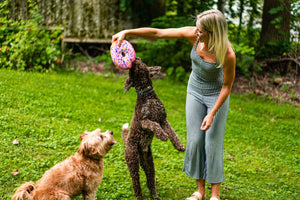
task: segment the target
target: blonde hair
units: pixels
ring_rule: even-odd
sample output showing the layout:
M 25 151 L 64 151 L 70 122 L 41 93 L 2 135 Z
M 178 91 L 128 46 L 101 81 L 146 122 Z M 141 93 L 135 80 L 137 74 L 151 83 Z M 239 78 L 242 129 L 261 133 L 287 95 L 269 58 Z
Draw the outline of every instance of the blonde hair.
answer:
M 222 66 L 224 63 L 225 55 L 227 51 L 229 39 L 228 41 L 228 27 L 227 22 L 223 14 L 218 10 L 207 10 L 207 11 L 200 13 L 197 17 L 197 22 L 204 30 L 208 32 L 209 35 L 208 50 L 213 52 L 216 54 L 217 60 L 219 64 L 218 68 Z

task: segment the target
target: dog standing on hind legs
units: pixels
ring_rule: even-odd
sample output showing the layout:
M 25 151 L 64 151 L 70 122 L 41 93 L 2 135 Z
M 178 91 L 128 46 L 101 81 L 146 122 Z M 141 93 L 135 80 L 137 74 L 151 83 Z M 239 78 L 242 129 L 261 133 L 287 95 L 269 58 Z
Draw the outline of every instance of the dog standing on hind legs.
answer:
M 135 196 L 140 200 L 143 200 L 139 179 L 139 166 L 140 164 L 146 174 L 147 186 L 149 188 L 151 195 L 160 200 L 160 198 L 156 191 L 155 182 L 155 170 L 153 160 L 151 145 L 154 135 L 160 140 L 165 141 L 169 139 L 175 148 L 180 151 L 185 151 L 184 147 L 180 141 L 178 136 L 169 123 L 167 119 L 167 115 L 163 103 L 161 102 L 153 88 L 151 77 L 160 71 L 160 67 L 148 67 L 142 62 L 140 58 L 137 57 L 129 71 L 129 78 L 125 81 L 124 90 L 126 93 L 131 87 L 135 87 L 137 95 L 137 97 L 134 114 L 130 126 L 130 130 L 128 130 L 128 124 L 125 124 L 122 129 L 122 137 L 125 147 L 125 158 L 132 180 L 133 188 L 135 192 Z

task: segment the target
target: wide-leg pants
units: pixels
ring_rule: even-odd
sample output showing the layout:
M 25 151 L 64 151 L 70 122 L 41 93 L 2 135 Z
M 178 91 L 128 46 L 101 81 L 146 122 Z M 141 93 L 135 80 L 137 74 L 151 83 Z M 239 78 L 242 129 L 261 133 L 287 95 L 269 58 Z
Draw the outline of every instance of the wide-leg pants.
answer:
M 225 129 L 229 106 L 229 96 L 227 99 L 215 115 L 212 125 L 207 131 L 200 130 L 201 125 L 204 118 L 210 111 L 214 105 L 219 95 L 207 96 L 198 95 L 196 96 L 189 93 L 188 92 L 186 100 L 186 114 L 187 136 L 187 140 L 184 163 L 183 170 L 187 175 L 197 180 L 201 178 L 205 179 L 209 183 L 219 183 L 225 180 L 223 164 L 223 149 Z

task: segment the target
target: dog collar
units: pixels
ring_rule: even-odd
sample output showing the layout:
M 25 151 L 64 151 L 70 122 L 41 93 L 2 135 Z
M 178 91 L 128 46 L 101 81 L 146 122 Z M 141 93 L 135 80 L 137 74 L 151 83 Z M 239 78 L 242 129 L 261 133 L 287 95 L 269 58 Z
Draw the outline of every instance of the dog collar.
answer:
M 146 87 L 145 89 L 137 90 L 136 91 L 137 94 L 140 95 L 144 95 L 154 92 L 154 89 L 150 86 Z

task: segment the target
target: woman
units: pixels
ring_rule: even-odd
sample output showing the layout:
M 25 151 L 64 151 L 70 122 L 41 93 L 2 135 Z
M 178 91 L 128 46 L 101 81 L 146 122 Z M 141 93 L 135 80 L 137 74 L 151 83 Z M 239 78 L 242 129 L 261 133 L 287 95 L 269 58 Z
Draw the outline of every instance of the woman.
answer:
M 205 180 L 212 184 L 211 195 L 211 200 L 220 200 L 220 184 L 225 180 L 223 166 L 223 145 L 226 121 L 229 107 L 229 96 L 235 76 L 235 65 L 236 59 L 235 54 L 229 42 L 227 32 L 227 23 L 223 14 L 217 10 L 209 10 L 201 13 L 197 16 L 196 27 L 189 27 L 162 29 L 150 28 L 144 28 L 124 30 L 112 36 L 112 42 L 117 41 L 119 45 L 126 36 L 139 37 L 155 39 L 169 39 L 173 38 L 180 39 L 187 39 L 193 46 L 191 53 L 192 69 L 187 88 L 186 109 L 187 135 L 187 143 L 183 171 L 189 176 L 196 179 L 197 189 L 187 200 L 201 200 L 206 198 L 205 187 Z

